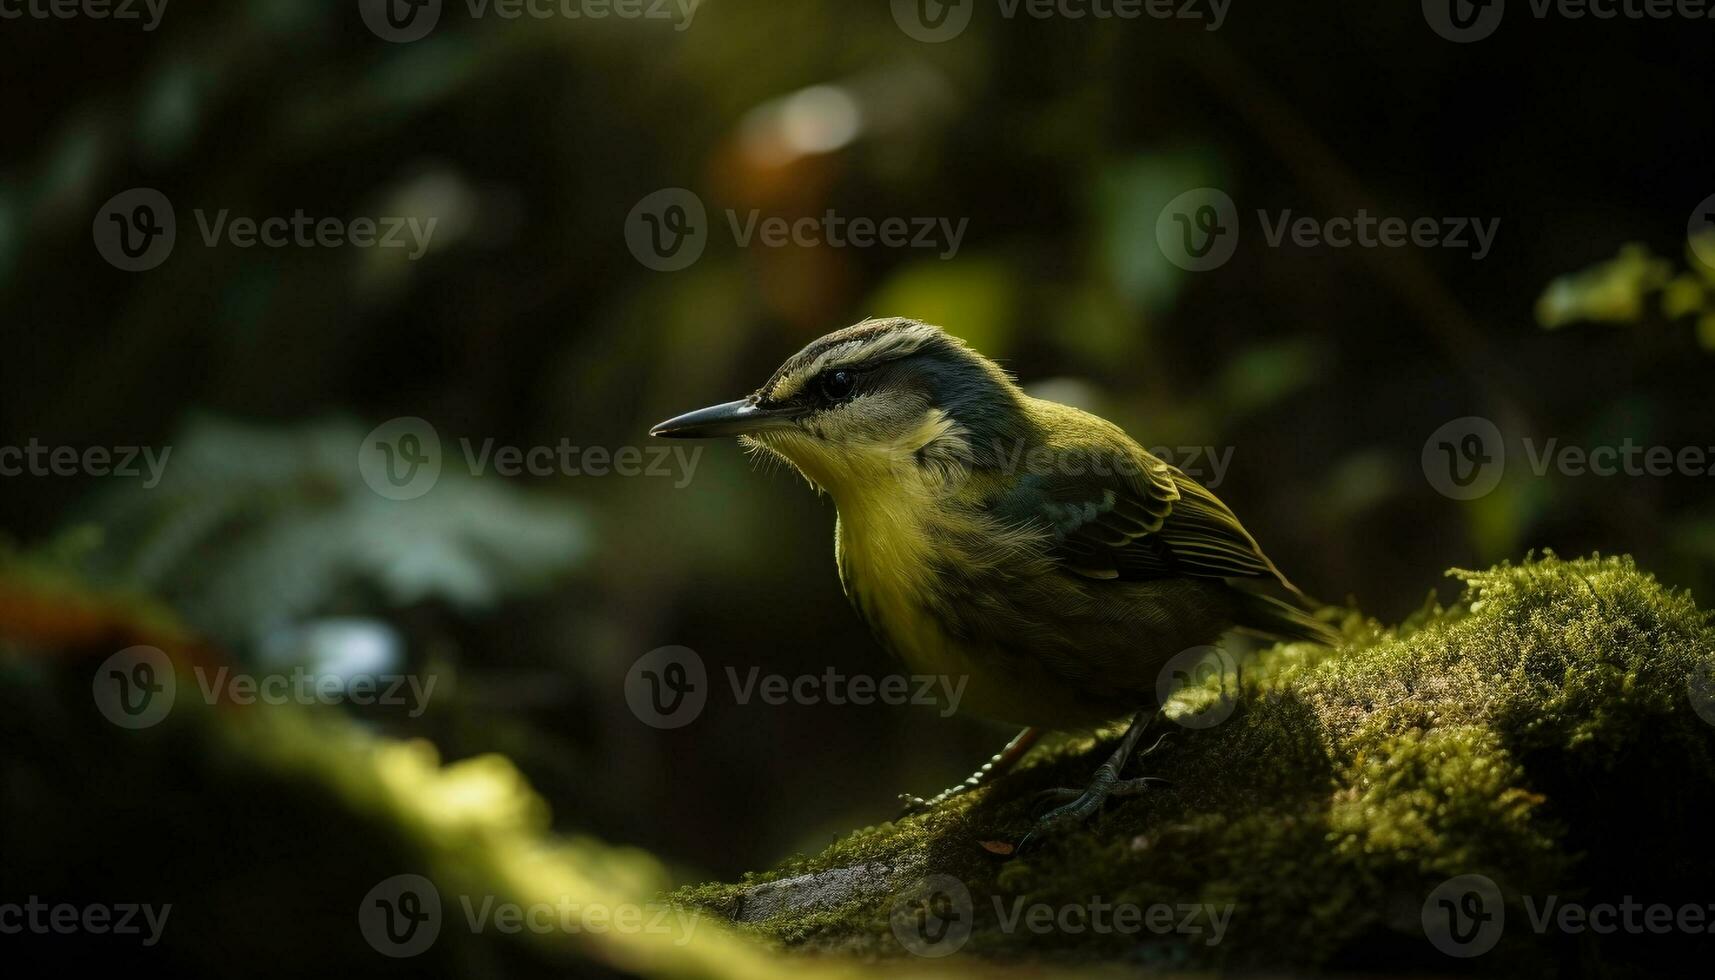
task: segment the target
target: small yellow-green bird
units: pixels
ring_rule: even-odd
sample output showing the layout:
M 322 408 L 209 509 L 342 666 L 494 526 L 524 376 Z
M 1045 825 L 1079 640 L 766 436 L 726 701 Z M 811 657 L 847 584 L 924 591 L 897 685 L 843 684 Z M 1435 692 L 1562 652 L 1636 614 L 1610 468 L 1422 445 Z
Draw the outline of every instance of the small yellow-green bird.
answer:
M 917 673 L 966 678 L 964 704 L 980 715 L 1029 726 L 982 770 L 921 807 L 990 781 L 1022 757 L 1043 730 L 1084 730 L 1135 712 L 1131 727 L 1087 789 L 1058 791 L 1062 805 L 1045 815 L 1032 834 L 1083 821 L 1110 797 L 1143 792 L 1151 779 L 1120 779 L 1126 761 L 1157 707 L 1157 676 L 1174 656 L 1237 629 L 1272 638 L 1330 642 L 1332 630 L 1297 607 L 1229 584 L 1234 579 L 1269 580 L 1303 601 L 1225 504 L 1179 470 L 1150 454 L 1114 424 L 1078 409 L 1028 396 L 1001 367 L 938 327 L 901 317 L 866 321 L 821 337 L 785 362 L 762 387 L 746 398 L 687 413 L 655 426 L 651 435 L 678 438 L 740 436 L 749 448 L 781 457 L 832 497 L 837 509 L 835 555 L 845 594 L 882 643 Z

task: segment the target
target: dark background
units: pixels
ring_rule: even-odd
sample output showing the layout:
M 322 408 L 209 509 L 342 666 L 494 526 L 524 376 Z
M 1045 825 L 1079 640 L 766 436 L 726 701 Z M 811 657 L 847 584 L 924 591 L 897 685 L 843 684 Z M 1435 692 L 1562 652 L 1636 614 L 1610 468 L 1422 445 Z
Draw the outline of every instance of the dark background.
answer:
M 715 673 L 894 672 L 844 602 L 831 558 L 832 507 L 788 473 L 758 473 L 733 444 L 709 444 L 688 487 L 671 478 L 451 476 L 421 501 L 387 502 L 356 481 L 349 441 L 393 416 L 429 419 L 450 452 L 462 436 L 507 445 L 646 445 L 648 425 L 680 411 L 747 393 L 807 340 L 868 315 L 909 315 L 945 325 L 1044 391 L 1112 417 L 1148 446 L 1231 446 L 1231 467 L 1218 489 L 1285 570 L 1310 592 L 1393 623 L 1448 586 L 1440 573 L 1551 548 L 1564 555 L 1628 552 L 1667 581 L 1709 596 L 1715 541 L 1708 477 L 1533 477 L 1516 440 L 1707 447 L 1710 357 L 1693 316 L 1664 316 L 1653 298 L 1625 322 L 1543 329 L 1534 310 L 1548 283 L 1641 243 L 1680 273 L 1692 209 L 1712 192 L 1710 21 L 1538 20 L 1517 0 L 1493 38 L 1458 46 L 1434 35 L 1415 3 L 1261 4 L 1235 0 L 1220 32 L 1187 21 L 1002 18 L 989 2 L 955 41 L 923 45 L 898 29 L 886 4 L 710 0 L 683 33 L 660 21 L 473 20 L 453 3 L 429 39 L 390 45 L 367 31 L 352 2 L 171 3 L 154 33 L 119 22 L 0 20 L 0 330 L 0 444 L 175 446 L 162 487 L 119 478 L 0 477 L 0 527 L 14 548 L 165 599 L 239 658 L 259 659 L 273 635 L 338 616 L 398 639 L 396 662 L 449 678 L 422 718 L 375 713 L 385 731 L 430 736 L 448 757 L 505 752 L 552 802 L 556 826 L 650 848 L 695 878 L 733 876 L 892 814 L 895 793 L 933 791 L 965 774 L 1009 733 L 922 707 L 739 706 L 720 694 L 688 728 L 659 732 L 631 716 L 621 686 L 636 657 L 668 643 L 693 647 Z M 433 248 L 415 263 L 385 250 L 203 247 L 191 211 L 257 216 L 439 215 Z M 1498 217 L 1494 250 L 1267 247 L 1254 211 L 1330 216 Z M 736 246 L 724 209 L 748 213 L 970 219 L 956 257 L 915 249 Z M 1494 493 L 1466 503 L 1438 495 L 1419 466 L 1425 439 L 1442 423 L 1468 414 L 1494 419 L 1517 456 Z M 1243 217 L 1237 255 L 1217 271 L 1183 274 L 1155 248 L 1155 217 L 1170 197 L 1203 184 L 1226 189 Z M 91 241 L 92 217 L 116 192 L 156 187 L 177 206 L 179 242 L 159 269 L 128 274 L 105 263 Z M 640 198 L 665 186 L 695 190 L 715 224 L 701 261 L 678 273 L 646 269 L 626 248 L 625 219 Z M 861 107 L 857 130 L 825 152 L 793 152 L 781 101 L 829 85 Z M 364 530 L 398 545 L 377 558 Z

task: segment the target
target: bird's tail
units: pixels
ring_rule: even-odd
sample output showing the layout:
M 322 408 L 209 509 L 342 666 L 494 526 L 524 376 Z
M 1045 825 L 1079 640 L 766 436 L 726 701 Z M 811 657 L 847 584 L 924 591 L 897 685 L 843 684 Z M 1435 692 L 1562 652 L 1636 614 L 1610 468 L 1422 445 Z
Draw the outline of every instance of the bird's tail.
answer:
M 1333 646 L 1339 641 L 1341 635 L 1331 626 L 1298 607 L 1265 595 L 1247 592 L 1237 592 L 1238 607 L 1234 621 L 1237 629 L 1272 640 L 1281 641 L 1301 641 Z

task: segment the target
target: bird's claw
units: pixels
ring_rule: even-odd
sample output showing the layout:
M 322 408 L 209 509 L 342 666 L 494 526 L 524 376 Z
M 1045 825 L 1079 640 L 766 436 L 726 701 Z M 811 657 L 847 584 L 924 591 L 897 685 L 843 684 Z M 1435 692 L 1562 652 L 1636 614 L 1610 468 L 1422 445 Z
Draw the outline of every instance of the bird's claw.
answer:
M 1118 749 L 1096 772 L 1089 786 L 1082 791 L 1068 788 L 1052 788 L 1036 794 L 1036 806 L 1047 800 L 1062 803 L 1038 818 L 1029 832 L 1020 841 L 1016 849 L 1020 854 L 1063 828 L 1083 823 L 1097 813 L 1109 798 L 1140 795 L 1154 784 L 1168 784 L 1167 780 L 1157 777 L 1146 776 L 1122 780 L 1119 775 L 1133 754 L 1131 749 L 1147 725 L 1148 717 L 1140 712 L 1129 728 Z M 1167 737 L 1163 735 L 1137 756 L 1147 756 L 1156 750 Z
M 1047 801 L 1068 801 L 1042 815 L 1017 846 L 1017 851 L 1022 853 L 1030 846 L 1064 829 L 1081 823 L 1093 816 L 1108 799 L 1133 797 L 1145 793 L 1152 785 L 1171 786 L 1171 781 L 1161 777 L 1146 776 L 1116 781 L 1103 789 L 1095 785 L 1084 791 L 1067 788 L 1056 788 L 1045 790 L 1037 794 L 1036 806 Z

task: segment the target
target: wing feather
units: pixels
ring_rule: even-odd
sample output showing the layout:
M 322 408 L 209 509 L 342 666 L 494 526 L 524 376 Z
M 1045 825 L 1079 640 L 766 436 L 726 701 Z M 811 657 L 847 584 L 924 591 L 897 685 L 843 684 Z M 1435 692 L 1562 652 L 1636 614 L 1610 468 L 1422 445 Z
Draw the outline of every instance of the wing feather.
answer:
M 1027 474 L 995 508 L 1006 516 L 1046 527 L 1055 538 L 1050 553 L 1070 571 L 1092 578 L 1134 580 L 1180 576 L 1206 578 L 1273 578 L 1296 593 L 1231 511 L 1220 499 L 1181 471 L 1127 441 L 1063 448 L 1050 455 L 1069 464 L 1052 472 Z

